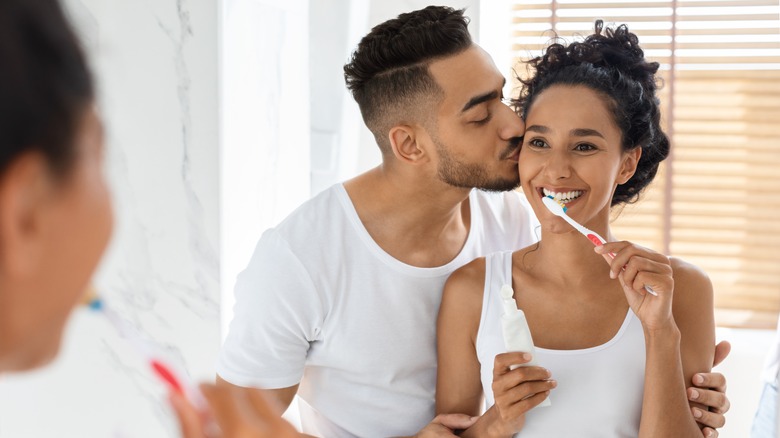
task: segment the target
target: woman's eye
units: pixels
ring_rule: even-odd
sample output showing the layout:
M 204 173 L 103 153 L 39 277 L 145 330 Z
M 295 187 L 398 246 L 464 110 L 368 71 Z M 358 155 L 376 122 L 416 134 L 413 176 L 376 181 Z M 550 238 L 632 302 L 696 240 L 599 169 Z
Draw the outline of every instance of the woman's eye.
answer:
M 575 150 L 584 152 L 591 151 L 595 150 L 597 148 L 593 145 L 585 143 L 582 143 L 575 146 Z
M 546 148 L 547 146 L 546 142 L 540 139 L 532 139 L 527 143 L 530 145 L 534 147 L 541 148 Z

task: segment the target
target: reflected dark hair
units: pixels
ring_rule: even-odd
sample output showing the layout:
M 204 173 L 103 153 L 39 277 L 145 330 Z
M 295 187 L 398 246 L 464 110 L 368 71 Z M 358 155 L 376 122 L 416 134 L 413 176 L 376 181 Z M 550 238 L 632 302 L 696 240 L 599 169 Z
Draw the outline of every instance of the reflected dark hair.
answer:
M 423 9 L 403 14 L 376 26 L 360 41 L 349 62 L 344 67 L 344 74 L 347 87 L 358 104 L 365 124 L 372 132 L 383 154 L 390 151 L 388 136 L 389 129 L 405 117 L 429 110 L 421 99 L 429 98 L 434 99 L 441 98 L 442 91 L 430 74 L 427 66 L 434 60 L 454 55 L 470 47 L 473 43 L 467 27 L 469 22 L 461 10 L 440 6 L 429 6 Z
M 564 45 L 556 43 L 550 45 L 542 56 L 532 59 L 528 63 L 531 74 L 528 80 L 519 79 L 522 85 L 520 95 L 514 102 L 516 110 L 524 119 L 535 100 L 544 90 L 554 85 L 585 86 L 595 91 L 604 98 L 617 126 L 622 134 L 622 147 L 625 152 L 641 146 L 642 154 L 635 173 L 629 181 L 618 186 L 612 200 L 612 206 L 636 201 L 640 193 L 654 178 L 660 163 L 668 156 L 670 149 L 669 139 L 660 127 L 660 103 L 656 94 L 657 88 L 656 73 L 659 67 L 658 62 L 647 62 L 635 34 L 631 33 L 626 25 L 605 29 L 601 20 L 596 20 L 595 32 L 582 41 Z
M 44 154 L 53 172 L 60 175 L 68 170 L 76 155 L 74 142 L 83 112 L 94 99 L 93 82 L 80 45 L 57 0 L 1 0 L 0 5 L 0 172 L 4 172 L 12 161 L 25 152 L 36 150 Z

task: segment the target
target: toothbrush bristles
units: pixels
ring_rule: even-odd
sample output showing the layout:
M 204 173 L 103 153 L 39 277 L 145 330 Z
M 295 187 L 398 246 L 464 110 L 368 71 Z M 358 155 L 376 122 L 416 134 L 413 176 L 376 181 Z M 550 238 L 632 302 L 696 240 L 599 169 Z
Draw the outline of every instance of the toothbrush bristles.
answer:
M 101 299 L 99 298 L 95 298 L 86 304 L 90 309 L 97 311 L 99 311 L 103 309 L 103 303 Z
M 553 196 L 548 196 L 550 195 L 546 196 L 551 199 L 557 203 L 559 205 L 560 205 L 564 212 L 565 213 L 567 212 L 567 208 L 560 200 L 556 200 Z

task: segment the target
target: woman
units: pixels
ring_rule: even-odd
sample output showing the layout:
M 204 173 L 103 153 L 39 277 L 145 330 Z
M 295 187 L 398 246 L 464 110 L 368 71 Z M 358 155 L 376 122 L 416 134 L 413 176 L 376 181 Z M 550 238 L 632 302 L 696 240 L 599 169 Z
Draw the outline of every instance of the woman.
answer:
M 697 370 L 708 370 L 712 363 L 714 336 L 712 286 L 706 275 L 694 266 L 627 242 L 619 242 L 608 227 L 611 208 L 633 201 L 655 176 L 659 164 L 669 153 L 669 143 L 659 124 L 660 112 L 656 91 L 657 63 L 647 62 L 635 36 L 625 26 L 605 30 L 599 20 L 594 34 L 568 46 L 553 43 L 542 57 L 530 61 L 535 73 L 524 84 L 517 103 L 527 124 L 519 164 L 522 188 L 541 223 L 541 242 L 531 247 L 478 259 L 453 274 L 445 288 L 438 325 L 439 377 L 437 388 L 437 411 L 478 414 L 483 393 L 490 409 L 462 436 L 581 437 L 700 437 L 702 433 L 691 414 L 685 385 Z M 536 347 L 536 366 L 510 370 L 510 365 L 528 362 L 521 353 L 503 354 L 500 288 L 511 284 L 518 307 L 524 309 Z M 594 249 L 593 244 L 543 205 L 542 196 L 553 196 L 566 205 L 570 217 L 607 238 L 610 243 Z M 553 406 L 532 409 L 549 396 Z M 650 296 L 643 287 L 650 286 L 658 295 Z
M 81 298 L 109 239 L 112 227 L 110 199 L 102 168 L 104 145 L 102 126 L 94 104 L 94 87 L 83 53 L 56 0 L 0 0 L 0 373 L 28 370 L 44 365 L 55 357 L 59 348 L 65 323 L 71 311 Z M 267 406 L 259 393 L 237 396 L 224 389 L 205 384 L 203 391 L 225 436 L 297 436 L 293 429 Z M 205 437 L 202 417 L 180 396 L 172 393 L 171 400 L 181 420 L 184 437 Z

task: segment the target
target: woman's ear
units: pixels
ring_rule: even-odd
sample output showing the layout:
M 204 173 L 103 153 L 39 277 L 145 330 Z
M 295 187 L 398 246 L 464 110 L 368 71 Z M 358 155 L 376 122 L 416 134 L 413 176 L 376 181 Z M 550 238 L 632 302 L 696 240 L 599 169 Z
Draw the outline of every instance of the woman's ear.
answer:
M 46 209 L 46 203 L 50 198 L 47 192 L 52 189 L 51 178 L 45 157 L 40 152 L 28 152 L 14 159 L 0 178 L 0 270 L 6 275 L 23 275 L 30 272 L 43 248 L 40 243 L 44 236 L 43 215 Z
M 629 181 L 636 171 L 640 159 L 642 154 L 642 148 L 638 146 L 633 149 L 625 153 L 624 152 L 623 162 L 617 178 L 617 184 L 624 184 Z
M 395 157 L 400 160 L 411 164 L 418 163 L 426 156 L 424 148 L 421 148 L 418 142 L 419 138 L 418 133 L 412 126 L 406 125 L 398 125 L 391 128 L 389 132 L 389 138 L 392 151 Z

